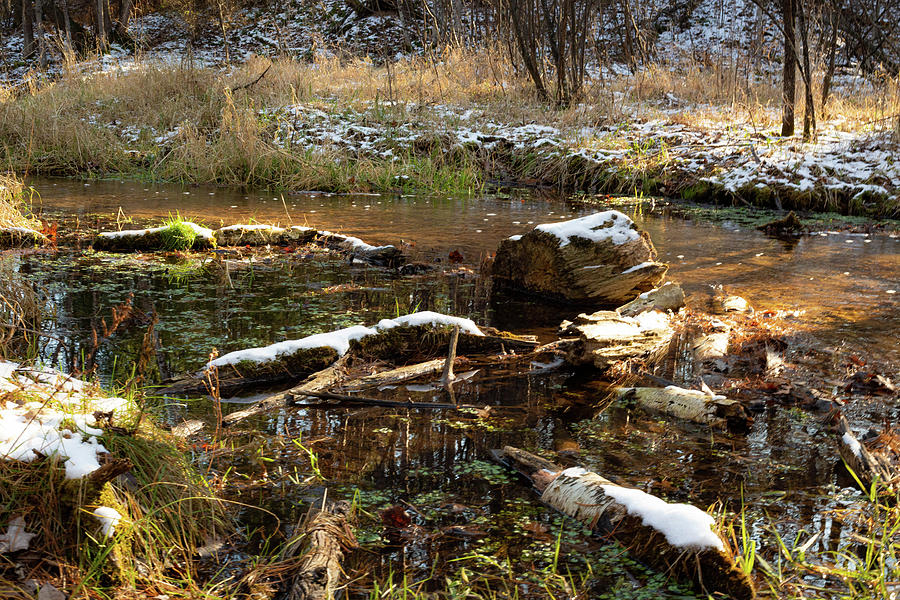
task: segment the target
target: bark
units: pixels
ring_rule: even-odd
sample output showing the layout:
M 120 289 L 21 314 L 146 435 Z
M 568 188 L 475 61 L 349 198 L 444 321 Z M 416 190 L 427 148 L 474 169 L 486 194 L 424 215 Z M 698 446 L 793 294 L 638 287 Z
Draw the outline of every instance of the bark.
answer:
M 651 310 L 658 310 L 662 312 L 672 311 L 676 312 L 685 305 L 685 297 L 682 288 L 676 284 L 668 283 L 661 287 L 642 294 L 630 302 L 618 308 L 616 312 L 623 316 L 632 317 Z
M 446 359 L 436 359 L 424 362 L 396 368 L 358 378 L 341 384 L 341 389 L 348 391 L 356 391 L 388 385 L 394 385 L 422 377 L 432 376 L 441 372 L 446 363 Z
M 613 311 L 598 311 L 590 315 L 581 314 L 573 322 L 565 321 L 561 326 L 561 334 L 567 336 L 578 336 L 578 342 L 572 345 L 566 357 L 567 361 L 577 366 L 590 365 L 600 369 L 605 369 L 622 360 L 637 359 L 652 361 L 664 353 L 675 332 L 667 321 L 642 322 L 638 320 L 621 316 Z
M 796 71 L 794 13 L 794 0 L 782 0 L 782 15 L 784 40 L 783 79 L 783 86 L 782 95 L 783 103 L 782 136 L 787 137 L 794 135 L 796 76 Z
M 446 360 L 445 358 L 441 379 L 441 384 L 446 387 L 451 385 L 455 378 L 453 370 L 454 362 L 456 358 L 457 347 L 459 335 L 459 326 L 455 326 L 452 333 L 448 347 L 448 352 Z
M 739 402 L 728 399 L 724 396 L 716 395 L 711 396 L 701 391 L 684 389 L 672 386 L 662 388 L 619 388 L 618 393 L 619 397 L 629 401 L 633 401 L 640 407 L 648 411 L 667 415 L 722 429 L 745 429 L 750 421 L 750 417 Z
M 831 34 L 828 50 L 827 63 L 826 71 L 824 76 L 822 92 L 822 106 L 823 118 L 825 118 L 826 107 L 835 70 L 835 66 L 837 47 L 838 25 L 835 18 L 835 10 L 832 6 L 829 11 Z
M 107 46 L 107 38 L 105 0 L 96 0 L 95 11 L 95 25 L 98 44 L 101 51 L 105 50 Z
M 259 401 L 245 409 L 228 414 L 223 419 L 223 425 L 231 426 L 250 417 L 268 412 L 285 406 L 290 402 L 311 392 L 316 392 L 328 389 L 343 379 L 346 367 L 349 360 L 349 355 L 345 355 L 330 366 L 312 375 L 299 385 L 287 391 L 270 396 Z
M 727 353 L 730 336 L 730 328 L 725 326 L 724 331 L 717 331 L 699 336 L 693 340 L 691 348 L 694 360 L 699 363 L 724 357 Z
M 46 66 L 47 55 L 46 42 L 43 29 L 43 0 L 33 0 L 34 20 L 33 27 L 35 47 L 38 54 L 38 60 L 41 67 Z
M 342 501 L 331 505 L 323 510 L 313 510 L 297 528 L 303 530 L 303 535 L 289 544 L 285 552 L 286 559 L 302 553 L 303 557 L 296 572 L 292 575 L 290 586 L 283 600 L 332 600 L 343 576 L 341 564 L 345 549 L 353 549 L 358 546 L 349 523 L 351 516 L 351 507 L 348 502 Z
M 651 525 L 645 525 L 642 515 L 632 514 L 631 509 L 611 495 L 629 489 L 615 484 L 597 474 L 578 469 L 563 470 L 561 466 L 516 448 L 508 446 L 494 454 L 528 478 L 541 494 L 541 500 L 557 510 L 581 522 L 603 539 L 611 538 L 620 542 L 631 554 L 662 572 L 692 583 L 694 587 L 705 594 L 722 596 L 740 600 L 752 600 L 756 595 L 751 579 L 736 565 L 732 553 L 713 545 L 693 546 L 677 546 L 669 542 L 664 532 Z M 657 504 L 662 500 L 647 498 Z M 728 548 L 727 544 L 720 543 L 721 548 Z
M 816 131 L 816 125 L 815 106 L 813 98 L 812 83 L 812 72 L 810 63 L 809 48 L 808 29 L 803 2 L 799 1 L 796 5 L 796 9 L 800 30 L 803 48 L 802 57 L 803 61 L 804 87 L 804 126 L 803 137 L 804 141 L 809 141 L 815 137 Z

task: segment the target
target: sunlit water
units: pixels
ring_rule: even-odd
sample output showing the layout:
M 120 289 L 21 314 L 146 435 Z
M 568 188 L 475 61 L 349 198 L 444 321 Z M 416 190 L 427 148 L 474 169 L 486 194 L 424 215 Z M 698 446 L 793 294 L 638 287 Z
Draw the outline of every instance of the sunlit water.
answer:
M 595 419 L 584 419 L 584 404 L 601 396 L 588 375 L 529 373 L 528 365 L 488 369 L 458 385 L 457 398 L 463 404 L 500 406 L 489 423 L 455 413 L 362 409 L 329 411 L 294 409 L 260 417 L 248 424 L 247 443 L 277 460 L 267 466 L 249 453 L 235 460 L 236 469 L 257 477 L 265 466 L 271 483 L 245 492 L 241 499 L 293 520 L 322 490 L 302 485 L 292 468 L 307 457 L 298 446 L 282 441 L 298 437 L 315 449 L 334 494 L 349 496 L 359 488 L 364 506 L 374 509 L 403 500 L 416 507 L 416 520 L 431 532 L 428 537 L 375 559 L 381 569 L 416 567 L 425 572 L 443 556 L 494 547 L 507 534 L 523 538 L 515 553 L 537 551 L 545 543 L 519 531 L 523 519 L 549 519 L 544 510 L 522 517 L 533 500 L 515 478 L 491 472 L 489 450 L 507 444 L 561 451 L 560 462 L 578 464 L 667 497 L 707 506 L 718 500 L 739 511 L 742 486 L 747 504 L 783 518 L 788 535 L 802 525 L 825 533 L 813 549 L 831 549 L 848 532 L 821 511 L 853 500 L 846 476 L 838 468 L 833 442 L 814 414 L 772 408 L 759 414 L 748 436 L 712 433 L 702 428 L 640 416 L 613 407 Z M 97 358 L 99 373 L 106 381 L 133 361 L 150 315 L 158 315 L 156 369 L 163 378 L 201 366 L 214 346 L 222 353 L 418 310 L 433 310 L 469 316 L 481 323 L 548 338 L 571 309 L 535 307 L 526 302 L 492 305 L 479 279 L 470 275 L 402 277 L 375 267 L 353 265 L 326 253 L 277 257 L 252 264 L 234 264 L 228 277 L 195 264 L 65 252 L 18 257 L 18 267 L 48 291 L 57 313 L 43 325 L 66 343 L 45 342 L 44 357 L 70 369 L 112 308 L 134 293 L 134 304 L 146 318 L 125 325 L 102 345 Z M 896 369 L 900 358 L 900 310 L 894 290 L 900 289 L 900 239 L 886 235 L 870 236 L 828 232 L 791 241 L 774 240 L 754 231 L 692 223 L 645 206 L 632 216 L 650 233 L 661 259 L 670 264 L 669 276 L 700 301 L 714 284 L 723 284 L 758 308 L 802 310 L 801 324 L 826 346 L 843 347 Z M 473 271 L 504 237 L 530 230 L 534 224 L 579 216 L 598 208 L 529 196 L 464 199 L 394 196 L 271 195 L 200 187 L 148 186 L 136 183 L 36 182 L 45 219 L 111 228 L 115 219 L 131 218 L 142 226 L 176 213 L 212 227 L 249 221 L 310 225 L 361 237 L 368 242 L 402 244 L 414 259 L 444 266 L 449 252 L 459 251 Z M 447 401 L 444 392 L 402 388 L 383 392 L 388 398 Z M 483 542 L 453 534 L 452 525 L 480 526 L 488 535 Z M 249 524 L 271 525 L 266 514 L 247 508 L 241 517 Z M 187 414 L 204 414 L 210 409 L 203 403 L 191 402 Z M 885 418 L 897 419 L 897 406 L 883 409 Z

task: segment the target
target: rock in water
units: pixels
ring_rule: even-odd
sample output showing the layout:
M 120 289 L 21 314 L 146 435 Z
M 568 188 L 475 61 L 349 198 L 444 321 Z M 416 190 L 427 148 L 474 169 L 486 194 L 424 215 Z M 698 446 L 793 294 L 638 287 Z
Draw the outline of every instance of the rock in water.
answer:
M 618 306 L 655 287 L 665 276 L 668 265 L 655 261 L 656 253 L 648 233 L 639 230 L 630 218 L 617 211 L 604 211 L 573 220 L 539 225 L 529 233 L 509 238 L 501 242 L 491 269 L 495 287 L 515 289 L 556 300 L 578 303 L 596 302 L 612 306 Z

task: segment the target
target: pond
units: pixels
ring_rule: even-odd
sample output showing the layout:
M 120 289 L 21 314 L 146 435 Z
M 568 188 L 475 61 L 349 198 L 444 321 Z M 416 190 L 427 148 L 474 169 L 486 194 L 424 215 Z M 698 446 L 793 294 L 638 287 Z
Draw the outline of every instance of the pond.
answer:
M 417 411 L 380 408 L 283 410 L 245 422 L 232 435 L 234 451 L 196 449 L 196 460 L 221 478 L 233 478 L 232 495 L 248 506 L 240 512 L 248 531 L 279 530 L 273 515 L 290 524 L 324 493 L 355 500 L 368 513 L 359 534 L 371 552 L 355 555 L 349 568 L 378 575 L 379 582 L 407 574 L 439 590 L 443 575 L 464 567 L 495 574 L 506 569 L 520 578 L 521 596 L 540 595 L 533 573 L 555 564 L 559 572 L 592 573 L 605 593 L 626 597 L 659 578 L 540 505 L 515 476 L 491 462 L 490 450 L 506 444 L 555 452 L 560 463 L 577 464 L 674 501 L 687 501 L 704 508 L 718 502 L 736 513 L 746 504 L 754 537 L 773 520 L 786 539 L 803 529 L 822 532 L 809 551 L 835 550 L 852 532 L 829 511 L 860 499 L 840 464 L 820 415 L 770 403 L 761 409 L 747 435 L 711 432 L 706 428 L 632 413 L 615 405 L 597 414 L 590 406 L 603 396 L 602 384 L 588 374 L 513 364 L 484 368 L 456 386 L 457 400 L 466 405 L 494 407 L 490 417 L 445 411 Z M 417 196 L 339 196 L 316 193 L 278 195 L 213 188 L 146 185 L 137 183 L 37 180 L 42 217 L 68 228 L 116 229 L 149 225 L 176 213 L 210 226 L 248 222 L 309 225 L 403 247 L 414 260 L 449 269 L 402 277 L 389 270 L 348 262 L 327 252 L 226 256 L 227 272 L 209 257 L 159 257 L 97 254 L 64 247 L 55 253 L 28 253 L 7 259 L 46 293 L 53 310 L 42 326 L 55 337 L 42 344 L 43 357 L 66 371 L 94 350 L 98 376 L 107 383 L 128 374 L 155 315 L 153 376 L 163 378 L 202 367 L 214 347 L 222 353 L 421 310 L 435 310 L 549 341 L 571 310 L 536 306 L 526 301 L 492 303 L 478 267 L 504 237 L 530 230 L 534 224 L 576 217 L 598 208 L 534 194 L 494 195 L 470 199 Z M 896 371 L 900 360 L 900 308 L 895 291 L 900 285 L 900 236 L 827 231 L 793 240 L 777 240 L 729 222 L 721 226 L 686 220 L 647 200 L 619 207 L 650 233 L 661 259 L 670 264 L 668 279 L 682 283 L 691 304 L 701 305 L 718 283 L 762 309 L 800 311 L 796 326 L 813 339 L 816 356 L 860 356 Z M 377 512 L 398 503 L 412 515 L 416 528 L 400 531 L 398 539 L 381 540 Z M 897 421 L 897 405 L 870 404 L 846 408 L 863 422 Z M 386 398 L 446 401 L 445 392 L 420 385 L 383 390 Z M 208 399 L 168 403 L 167 418 L 211 415 Z M 105 339 L 101 333 L 113 322 L 111 310 L 132 298 L 134 313 Z M 363 598 L 372 587 L 363 581 L 352 591 Z M 660 596 L 684 597 L 684 589 L 660 590 Z M 557 538 L 563 546 L 562 565 L 553 559 Z M 462 254 L 462 265 L 450 264 L 450 252 Z M 321 480 L 309 482 L 311 466 L 320 470 Z M 823 371 L 841 368 L 836 357 Z

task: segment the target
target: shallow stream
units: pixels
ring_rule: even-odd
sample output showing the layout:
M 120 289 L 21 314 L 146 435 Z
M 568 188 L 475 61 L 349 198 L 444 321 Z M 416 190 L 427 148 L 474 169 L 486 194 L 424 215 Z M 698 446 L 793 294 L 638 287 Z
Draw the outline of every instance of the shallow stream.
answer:
M 419 579 L 465 566 L 497 571 L 487 557 L 507 556 L 514 573 L 545 568 L 561 531 L 568 569 L 581 574 L 588 556 L 604 591 L 626 597 L 654 577 L 619 554 L 608 552 L 541 506 L 519 480 L 490 461 L 489 449 L 508 444 L 553 452 L 560 463 L 578 464 L 675 501 L 688 501 L 705 508 L 720 500 L 729 511 L 740 511 L 742 490 L 755 536 L 771 520 L 788 539 L 801 529 L 822 533 L 810 550 L 833 550 L 849 532 L 829 511 L 859 499 L 817 414 L 771 405 L 759 412 L 748 435 L 711 433 L 708 429 L 636 414 L 615 405 L 595 416 L 589 405 L 603 394 L 592 377 L 523 363 L 481 370 L 456 386 L 458 402 L 496 408 L 488 419 L 448 412 L 381 409 L 286 410 L 244 423 L 236 436 L 238 451 L 225 455 L 197 449 L 198 462 L 241 481 L 239 499 L 292 522 L 329 487 L 329 494 L 352 498 L 371 513 L 400 502 L 412 514 L 418 530 L 407 530 L 389 544 L 375 543 L 380 524 L 372 518 L 360 534 L 373 551 L 354 558 L 356 567 L 382 574 L 414 573 Z M 166 377 L 200 367 L 214 347 L 222 353 L 424 309 L 471 317 L 478 323 L 552 340 L 556 325 L 572 312 L 523 302 L 491 303 L 477 267 L 504 237 L 530 230 L 534 224 L 575 217 L 598 208 L 531 195 L 491 196 L 470 199 L 394 196 L 271 195 L 202 187 L 152 186 L 135 183 L 36 180 L 43 218 L 66 227 L 110 229 L 146 226 L 176 213 L 212 227 L 250 221 L 288 225 L 306 224 L 359 237 L 370 243 L 402 244 L 414 260 L 449 268 L 449 253 L 460 252 L 463 266 L 404 278 L 381 268 L 352 264 L 325 252 L 275 254 L 265 258 L 226 257 L 228 274 L 193 259 L 84 253 L 70 249 L 6 258 L 48 293 L 55 312 L 43 325 L 58 338 L 43 344 L 44 357 L 63 369 L 72 368 L 115 307 L 133 294 L 138 314 L 100 344 L 96 360 L 100 377 L 107 382 L 129 371 L 152 314 L 158 316 L 155 337 L 157 376 Z M 827 232 L 783 242 L 728 222 L 719 227 L 672 216 L 664 206 L 645 203 L 620 207 L 650 233 L 662 261 L 670 262 L 669 280 L 681 282 L 695 306 L 707 301 L 711 285 L 722 284 L 760 309 L 802 311 L 796 323 L 836 358 L 822 369 L 840 369 L 839 356 L 872 357 L 896 380 L 900 366 L 900 305 L 900 236 Z M 898 406 L 876 403 L 847 409 L 869 423 L 898 420 Z M 387 398 L 446 401 L 445 392 L 422 385 L 383 391 Z M 168 417 L 210 415 L 208 400 L 169 404 Z M 240 517 L 249 528 L 278 529 L 270 514 L 247 507 Z M 314 450 L 325 484 L 309 485 L 309 455 L 304 448 Z

